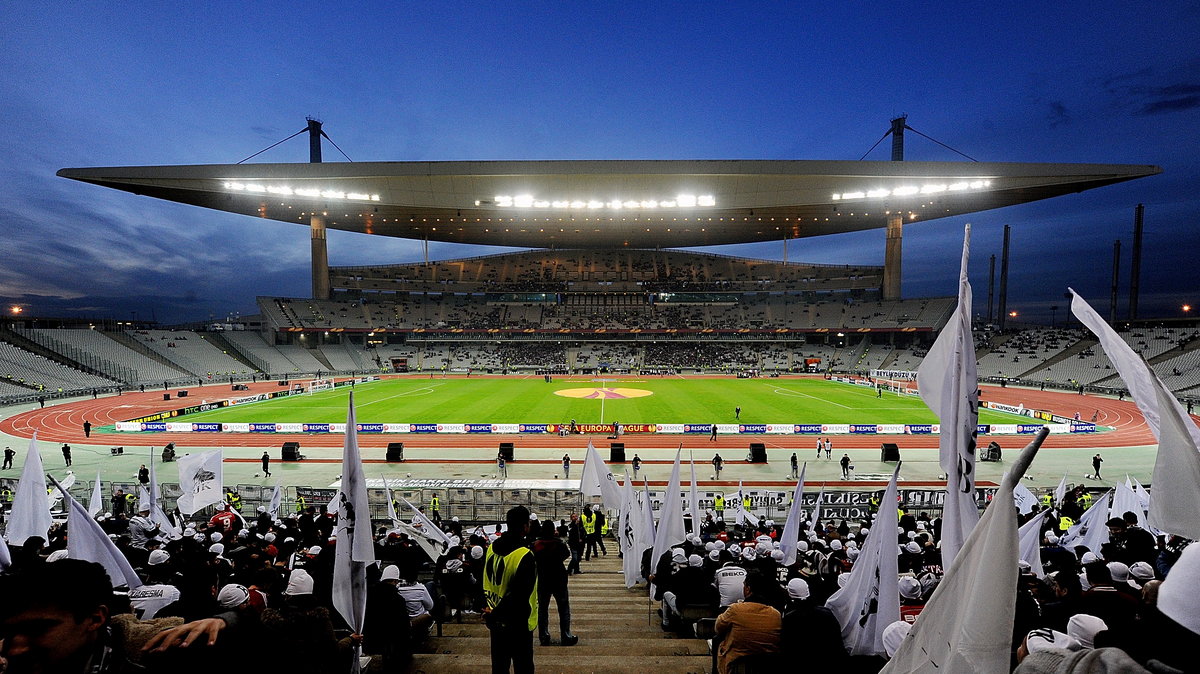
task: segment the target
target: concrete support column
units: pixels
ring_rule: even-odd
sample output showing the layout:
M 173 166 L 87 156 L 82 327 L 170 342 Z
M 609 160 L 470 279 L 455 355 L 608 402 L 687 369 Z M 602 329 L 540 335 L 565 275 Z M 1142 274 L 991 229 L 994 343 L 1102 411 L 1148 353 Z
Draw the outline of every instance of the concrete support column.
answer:
M 312 273 L 312 299 L 330 299 L 330 282 L 325 221 L 323 217 L 314 215 L 310 220 Z
M 887 300 L 901 300 L 902 235 L 903 215 L 893 215 L 888 218 L 887 224 L 884 268 L 882 290 L 882 299 Z

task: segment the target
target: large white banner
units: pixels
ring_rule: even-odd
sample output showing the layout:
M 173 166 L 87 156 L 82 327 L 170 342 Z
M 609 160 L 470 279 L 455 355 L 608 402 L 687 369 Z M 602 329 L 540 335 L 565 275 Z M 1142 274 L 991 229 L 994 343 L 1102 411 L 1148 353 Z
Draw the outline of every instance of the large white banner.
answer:
M 190 515 L 204 507 L 221 502 L 223 498 L 222 450 L 217 450 L 188 455 L 177 460 L 181 493 L 176 503 L 181 513 Z

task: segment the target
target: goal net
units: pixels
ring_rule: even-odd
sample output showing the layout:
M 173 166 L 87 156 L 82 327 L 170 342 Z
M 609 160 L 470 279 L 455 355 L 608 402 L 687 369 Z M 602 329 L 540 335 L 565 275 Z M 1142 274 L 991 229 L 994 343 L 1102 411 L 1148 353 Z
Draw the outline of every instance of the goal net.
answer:
M 332 390 L 334 387 L 334 382 L 330 379 L 315 379 L 306 383 L 304 391 L 305 393 L 310 395 L 314 393 L 326 390 Z

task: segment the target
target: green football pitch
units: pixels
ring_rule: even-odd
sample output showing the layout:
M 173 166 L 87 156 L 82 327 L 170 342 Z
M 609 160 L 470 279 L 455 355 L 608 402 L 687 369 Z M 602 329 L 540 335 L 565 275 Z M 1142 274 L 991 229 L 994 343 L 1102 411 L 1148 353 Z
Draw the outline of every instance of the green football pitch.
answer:
M 506 379 L 492 378 L 394 378 L 354 387 L 358 423 L 564 423 L 574 419 L 581 423 L 735 423 L 735 408 L 741 407 L 740 423 L 898 424 L 938 422 L 918 396 L 885 392 L 880 399 L 873 389 L 819 379 L 710 379 L 644 378 L 631 376 L 598 381 L 587 378 L 557 378 L 549 384 L 540 377 Z M 349 386 L 337 389 L 258 402 L 187 416 L 188 422 L 216 422 L 337 423 L 345 421 Z M 980 423 L 1016 423 L 1027 418 L 981 409 Z

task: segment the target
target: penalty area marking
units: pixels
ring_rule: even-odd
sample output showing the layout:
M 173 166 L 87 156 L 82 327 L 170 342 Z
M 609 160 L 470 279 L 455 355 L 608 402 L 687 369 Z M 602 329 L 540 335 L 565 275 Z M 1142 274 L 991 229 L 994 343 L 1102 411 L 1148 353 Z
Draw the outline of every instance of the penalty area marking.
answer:
M 773 392 L 776 394 L 789 397 L 804 397 L 819 401 L 823 403 L 840 407 L 849 410 L 854 408 L 827 400 L 801 392 L 779 387 L 773 387 Z M 765 386 L 773 386 L 768 384 Z
M 435 388 L 445 385 L 445 382 L 441 383 L 430 385 L 408 391 L 403 392 L 368 402 L 359 404 L 356 407 L 360 408 L 395 398 L 420 395 L 428 395 L 434 392 Z

